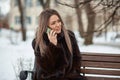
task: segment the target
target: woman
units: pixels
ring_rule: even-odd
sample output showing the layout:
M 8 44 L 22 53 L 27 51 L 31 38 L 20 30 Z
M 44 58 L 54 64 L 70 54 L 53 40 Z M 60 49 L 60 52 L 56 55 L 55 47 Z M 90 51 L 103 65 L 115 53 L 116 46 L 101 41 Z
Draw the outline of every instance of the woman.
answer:
M 80 69 L 81 65 L 80 60 L 81 62 L 81 57 L 79 49 L 76 41 L 74 33 L 65 29 L 64 24 L 59 14 L 56 10 L 51 9 L 47 9 L 42 12 L 41 13 L 39 17 L 39 27 L 38 27 L 36 32 L 36 36 L 32 43 L 33 49 L 34 49 L 35 59 L 35 67 L 34 80 L 85 80 L 85 78 L 84 77 L 80 75 Z M 49 31 L 47 30 L 50 29 Z

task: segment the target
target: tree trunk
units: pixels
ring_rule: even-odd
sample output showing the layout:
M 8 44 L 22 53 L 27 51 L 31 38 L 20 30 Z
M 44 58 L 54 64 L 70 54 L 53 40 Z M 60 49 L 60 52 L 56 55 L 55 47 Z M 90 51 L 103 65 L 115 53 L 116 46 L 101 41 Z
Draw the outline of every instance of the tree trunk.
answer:
M 95 13 L 92 8 L 90 4 L 91 3 L 86 3 L 86 7 L 85 8 L 87 15 L 88 21 L 88 25 L 86 34 L 84 44 L 87 45 L 93 44 L 93 37 L 95 25 Z M 87 0 L 83 0 L 85 1 Z
M 83 39 L 84 35 L 84 32 L 83 25 L 81 17 L 81 10 L 78 6 L 76 9 L 75 7 L 78 20 L 78 23 L 79 27 L 78 27 L 80 34 L 80 35 Z M 74 0 L 76 7 L 78 5 L 79 1 L 80 0 Z
M 47 1 L 43 0 L 39 0 L 40 4 L 41 4 L 43 9 L 51 8 L 50 7 L 50 0 L 45 0 Z
M 18 4 L 20 13 L 20 18 L 21 26 L 22 36 L 22 40 L 25 41 L 26 41 L 26 33 L 25 20 L 25 9 L 23 5 L 21 0 L 18 0 Z

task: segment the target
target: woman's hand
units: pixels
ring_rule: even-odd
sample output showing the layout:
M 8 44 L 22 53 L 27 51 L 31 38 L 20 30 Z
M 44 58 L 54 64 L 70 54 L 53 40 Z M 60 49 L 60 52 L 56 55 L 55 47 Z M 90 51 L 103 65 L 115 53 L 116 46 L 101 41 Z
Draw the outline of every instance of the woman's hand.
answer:
M 57 35 L 55 31 L 53 30 L 52 30 L 47 34 L 48 36 L 49 41 L 55 45 L 57 45 Z

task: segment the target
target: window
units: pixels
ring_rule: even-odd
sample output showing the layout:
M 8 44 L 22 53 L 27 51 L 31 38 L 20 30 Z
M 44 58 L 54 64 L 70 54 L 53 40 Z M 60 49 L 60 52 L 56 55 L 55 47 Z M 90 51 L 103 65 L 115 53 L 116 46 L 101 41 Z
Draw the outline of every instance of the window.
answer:
M 14 0 L 14 6 L 18 6 L 18 0 Z
M 25 6 L 28 7 L 32 7 L 32 0 L 25 0 Z
M 26 17 L 26 24 L 31 24 L 31 17 Z
M 36 24 L 40 23 L 39 22 L 39 17 L 36 17 Z
M 36 0 L 36 6 L 40 6 L 40 0 Z
M 19 16 L 15 16 L 15 24 L 20 24 L 20 17 Z
M 15 24 L 20 24 L 20 17 L 19 16 L 15 16 Z M 27 24 L 31 24 L 31 17 L 26 17 L 25 23 Z

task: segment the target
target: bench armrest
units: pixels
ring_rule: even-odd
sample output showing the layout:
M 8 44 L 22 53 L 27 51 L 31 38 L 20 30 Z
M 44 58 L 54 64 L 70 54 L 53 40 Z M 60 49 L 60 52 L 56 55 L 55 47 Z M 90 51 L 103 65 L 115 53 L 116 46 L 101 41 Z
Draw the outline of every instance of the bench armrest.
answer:
M 31 79 L 32 78 L 33 80 L 33 75 L 34 71 L 30 71 L 25 70 L 21 71 L 20 70 L 20 75 L 19 76 L 20 80 L 26 80 L 28 76 L 28 73 L 31 73 L 32 75 Z

